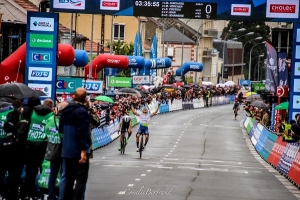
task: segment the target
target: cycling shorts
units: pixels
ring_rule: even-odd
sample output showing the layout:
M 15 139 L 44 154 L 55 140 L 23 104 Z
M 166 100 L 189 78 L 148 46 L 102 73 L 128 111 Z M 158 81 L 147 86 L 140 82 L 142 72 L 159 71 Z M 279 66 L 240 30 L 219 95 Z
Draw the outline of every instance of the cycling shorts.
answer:
M 129 124 L 130 123 L 126 124 L 122 124 L 121 130 L 121 134 L 122 133 L 128 132 Z
M 140 134 L 143 132 L 145 135 L 149 135 L 149 132 L 148 127 L 140 126 L 137 133 Z

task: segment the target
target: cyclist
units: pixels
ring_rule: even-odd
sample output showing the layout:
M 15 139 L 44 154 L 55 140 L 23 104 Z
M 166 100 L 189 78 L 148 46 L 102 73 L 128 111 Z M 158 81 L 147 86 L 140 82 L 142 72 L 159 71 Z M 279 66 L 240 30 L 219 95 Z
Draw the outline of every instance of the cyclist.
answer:
M 234 116 L 235 120 L 238 114 L 237 111 L 238 113 L 239 107 L 239 101 L 240 100 L 236 99 L 233 107 L 234 112 Z
M 146 136 L 144 147 L 145 150 L 147 144 L 149 140 L 149 132 L 148 127 L 150 120 L 150 118 L 154 116 L 158 111 L 160 104 L 159 102 L 157 109 L 151 114 L 148 114 L 148 110 L 145 106 L 142 110 L 142 113 L 137 113 L 133 107 L 132 105 L 132 110 L 133 114 L 134 114 L 139 117 L 140 121 L 140 125 L 137 133 L 136 136 L 137 152 L 139 152 L 139 138 L 141 133 L 144 133 Z
M 120 152 L 121 148 L 121 144 L 123 139 L 124 136 L 125 138 L 125 132 L 128 132 L 128 136 L 126 140 L 126 146 L 127 144 L 132 132 L 132 121 L 130 116 L 125 113 L 125 115 L 121 116 L 121 118 L 118 128 L 118 132 L 122 131 L 121 132 L 120 139 L 120 145 L 118 149 Z

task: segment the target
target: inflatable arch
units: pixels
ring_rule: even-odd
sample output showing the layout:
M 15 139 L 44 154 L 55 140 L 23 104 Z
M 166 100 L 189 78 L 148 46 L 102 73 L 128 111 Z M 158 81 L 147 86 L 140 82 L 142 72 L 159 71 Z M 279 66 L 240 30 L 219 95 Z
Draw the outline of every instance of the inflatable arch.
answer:
M 182 66 L 177 69 L 175 73 L 176 76 L 181 76 L 181 74 L 182 72 L 184 76 L 187 72 L 191 71 L 200 72 L 203 70 L 203 65 L 202 63 L 192 62 L 185 62 Z
M 100 53 L 92 62 L 92 76 L 93 78 L 97 78 L 97 74 L 105 67 L 112 68 L 124 69 L 128 68 L 129 61 L 127 56 L 119 55 L 101 54 Z M 90 63 L 85 66 L 85 76 L 86 78 L 89 74 Z

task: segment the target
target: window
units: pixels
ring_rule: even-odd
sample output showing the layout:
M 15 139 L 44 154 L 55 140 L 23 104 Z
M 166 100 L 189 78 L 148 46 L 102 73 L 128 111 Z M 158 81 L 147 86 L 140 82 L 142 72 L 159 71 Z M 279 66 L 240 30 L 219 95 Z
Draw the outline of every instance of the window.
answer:
M 117 40 L 121 40 L 121 41 L 125 40 L 125 25 L 123 24 L 114 24 L 114 38 L 112 39 Z

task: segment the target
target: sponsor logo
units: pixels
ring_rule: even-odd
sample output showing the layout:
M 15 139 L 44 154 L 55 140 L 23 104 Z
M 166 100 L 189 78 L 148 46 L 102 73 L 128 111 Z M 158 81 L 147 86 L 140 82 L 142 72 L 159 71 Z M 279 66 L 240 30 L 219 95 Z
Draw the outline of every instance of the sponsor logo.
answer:
M 39 31 L 54 31 L 54 18 L 47 18 L 35 17 L 31 17 L 30 20 L 30 30 Z
M 82 82 L 82 87 L 86 89 L 88 91 L 92 91 L 94 93 L 102 93 L 102 83 L 104 82 L 99 81 L 101 82 L 97 81 L 99 82 L 95 81 L 91 82 L 92 81 L 85 81 L 87 82 Z
M 190 65 L 190 69 L 199 69 L 201 68 L 197 65 Z
M 29 46 L 32 47 L 50 48 L 53 48 L 53 44 L 54 40 L 53 35 L 41 34 L 30 34 L 30 42 Z
M 275 4 L 270 4 L 270 13 L 295 13 L 296 11 L 296 7 L 295 5 L 291 5 Z
M 53 56 L 52 52 L 48 51 L 50 52 L 33 51 L 29 51 L 30 58 L 29 63 L 40 64 L 52 64 L 52 58 L 53 60 L 52 54 Z
M 29 67 L 28 74 L 28 80 L 33 81 L 52 81 L 52 70 L 51 68 L 41 67 Z
M 80 10 L 84 10 L 85 8 L 85 0 L 53 0 L 53 8 L 71 9 Z
M 107 63 L 115 64 L 119 64 L 120 62 L 120 60 L 111 59 L 107 59 Z
M 231 7 L 231 15 L 234 16 L 250 16 L 251 14 L 251 5 L 245 4 L 232 4 Z
M 100 9 L 103 10 L 119 10 L 120 8 L 120 0 L 100 0 Z
M 33 67 L 29 67 L 28 74 L 28 80 L 33 80 L 48 81 L 52 81 L 52 68 Z
M 56 83 L 57 90 L 58 89 L 65 89 L 69 88 L 70 89 L 74 89 L 75 85 L 75 82 L 73 81 L 67 82 L 63 80 L 58 80 Z
M 134 76 L 133 79 L 133 83 L 136 84 L 142 84 L 149 83 L 150 82 L 149 77 L 150 76 Z
M 290 0 L 286 2 L 275 0 L 269 0 L 267 1 L 266 12 L 266 17 L 271 18 L 298 18 L 299 6 L 299 0 Z
M 42 97 L 49 97 L 49 98 L 51 97 L 52 89 L 52 85 L 50 84 L 41 84 L 29 83 L 28 86 L 29 87 L 34 90 L 36 90 L 44 92 L 47 95 Z
M 138 64 L 136 60 L 136 59 L 133 58 L 129 60 L 129 65 L 134 66 Z
M 31 77 L 49 77 L 50 72 L 48 71 L 42 71 L 36 70 L 32 70 L 31 75 Z
M 32 126 L 32 129 L 38 131 L 44 131 L 44 126 L 40 124 L 35 124 L 35 122 Z
M 4 121 L 0 121 L 0 127 L 2 127 L 3 129 L 4 125 Z

